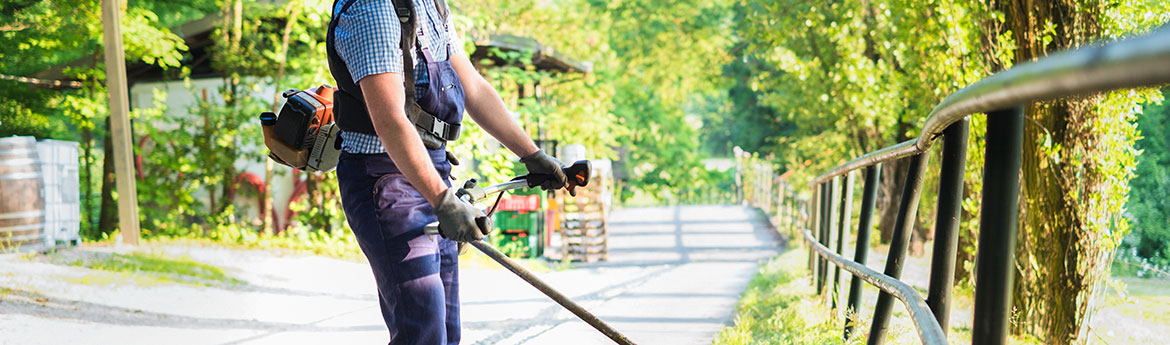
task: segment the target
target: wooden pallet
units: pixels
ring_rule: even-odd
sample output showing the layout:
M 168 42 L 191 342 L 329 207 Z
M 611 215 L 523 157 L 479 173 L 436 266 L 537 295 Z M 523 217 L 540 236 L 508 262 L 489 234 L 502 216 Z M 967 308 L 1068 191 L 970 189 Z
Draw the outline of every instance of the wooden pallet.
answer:
M 578 195 L 574 197 L 562 194 L 563 198 L 560 198 L 559 231 L 562 239 L 561 250 L 561 258 L 573 261 L 588 262 L 604 261 L 608 259 L 608 225 L 606 219 L 606 211 L 601 198 L 602 188 L 585 188 L 578 191 Z

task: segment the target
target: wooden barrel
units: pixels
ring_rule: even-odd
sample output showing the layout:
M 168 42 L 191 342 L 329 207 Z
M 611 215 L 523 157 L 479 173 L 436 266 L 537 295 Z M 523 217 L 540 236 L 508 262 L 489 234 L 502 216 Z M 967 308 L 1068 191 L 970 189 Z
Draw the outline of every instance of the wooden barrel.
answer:
M 0 250 L 7 251 L 23 246 L 44 244 L 44 200 L 42 194 L 43 184 L 41 167 L 34 137 L 9 137 L 0 139 Z

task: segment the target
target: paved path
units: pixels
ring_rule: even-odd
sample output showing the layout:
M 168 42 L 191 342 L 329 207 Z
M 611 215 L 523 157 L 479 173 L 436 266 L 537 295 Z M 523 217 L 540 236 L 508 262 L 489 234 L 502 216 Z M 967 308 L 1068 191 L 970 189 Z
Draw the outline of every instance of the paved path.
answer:
M 128 275 L 29 261 L 10 255 L 0 256 L 0 344 L 154 344 L 163 342 L 183 344 L 329 344 L 385 343 L 387 338 L 375 300 L 372 279 L 366 264 L 316 257 L 283 257 L 265 253 L 218 249 L 169 247 L 157 249 L 225 267 L 230 274 L 248 283 L 243 286 L 222 288 L 167 284 L 126 283 Z M 761 261 L 779 252 L 778 241 L 755 211 L 737 206 L 686 206 L 618 210 L 611 217 L 609 262 L 575 265 L 570 269 L 539 274 L 542 278 L 641 344 L 709 344 L 718 329 L 730 320 L 735 303 Z M 473 267 L 462 268 L 464 344 L 607 344 L 608 340 L 505 270 Z

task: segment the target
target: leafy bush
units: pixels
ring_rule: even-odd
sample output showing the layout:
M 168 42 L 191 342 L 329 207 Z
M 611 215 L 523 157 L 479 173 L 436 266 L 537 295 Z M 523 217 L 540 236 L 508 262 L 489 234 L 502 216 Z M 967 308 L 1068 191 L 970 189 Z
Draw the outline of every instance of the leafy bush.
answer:
M 1138 127 L 1143 137 L 1137 141 L 1136 147 L 1143 152 L 1139 157 L 1134 179 L 1130 182 L 1131 194 L 1127 204 L 1128 216 L 1132 220 L 1131 233 L 1122 244 L 1122 253 L 1132 252 L 1131 261 L 1138 261 L 1146 265 L 1170 267 L 1170 216 L 1170 200 L 1165 197 L 1166 192 L 1170 190 L 1170 108 L 1163 104 L 1150 104 L 1145 107 L 1144 114 L 1137 117 Z M 1170 89 L 1163 90 L 1163 95 L 1170 95 Z M 1123 254 L 1118 256 L 1125 260 L 1127 255 Z

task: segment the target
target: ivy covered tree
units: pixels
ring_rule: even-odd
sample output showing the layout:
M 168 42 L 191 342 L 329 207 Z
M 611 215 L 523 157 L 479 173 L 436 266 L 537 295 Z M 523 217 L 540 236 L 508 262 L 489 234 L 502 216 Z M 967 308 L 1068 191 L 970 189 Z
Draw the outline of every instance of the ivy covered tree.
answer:
M 1036 336 L 1049 344 L 1082 344 L 1088 341 L 1088 321 L 1095 308 L 1116 249 L 1129 227 L 1128 220 L 1122 216 L 1135 166 L 1137 133 L 1134 121 L 1140 103 L 1161 97 L 1153 90 L 1126 91 L 1031 104 L 1026 107 L 1021 182 L 1020 223 L 1016 251 L 1017 272 L 1013 303 L 1016 311 L 1014 332 Z M 999 69 L 1041 58 L 1052 52 L 1075 48 L 1100 40 L 1147 30 L 1167 20 L 1165 4 L 1136 2 L 1088 1 L 1058 1 L 1050 2 L 1005 1 L 988 3 L 991 16 L 985 20 L 987 38 L 1002 48 L 987 62 Z M 1149 13 L 1163 13 L 1161 19 Z

